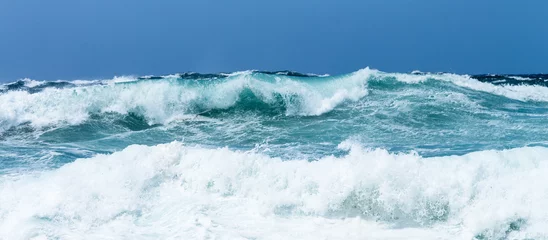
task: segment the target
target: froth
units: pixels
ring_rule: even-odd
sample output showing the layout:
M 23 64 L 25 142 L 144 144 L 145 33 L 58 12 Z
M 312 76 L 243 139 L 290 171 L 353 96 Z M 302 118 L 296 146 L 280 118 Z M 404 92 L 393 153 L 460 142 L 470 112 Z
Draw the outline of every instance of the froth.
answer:
M 461 156 L 424 158 L 416 154 L 392 154 L 382 149 L 367 150 L 351 142 L 340 144 L 350 152 L 344 157 L 327 157 L 314 161 L 296 159 L 287 161 L 251 152 L 239 152 L 226 149 L 207 149 L 184 146 L 178 142 L 150 147 L 134 145 L 111 155 L 101 155 L 88 159 L 83 159 L 37 176 L 22 177 L 17 180 L 2 179 L 0 185 L 0 238 L 19 239 L 38 237 L 57 239 L 92 239 L 107 235 L 116 238 L 144 239 L 148 237 L 161 238 L 277 239 L 284 238 L 316 239 L 322 237 L 342 239 L 385 238 L 399 236 L 422 238 L 458 238 L 469 239 L 480 235 L 490 239 L 504 238 L 547 237 L 548 221 L 547 207 L 548 188 L 540 183 L 545 181 L 548 170 L 548 148 L 520 148 L 502 151 L 480 151 Z

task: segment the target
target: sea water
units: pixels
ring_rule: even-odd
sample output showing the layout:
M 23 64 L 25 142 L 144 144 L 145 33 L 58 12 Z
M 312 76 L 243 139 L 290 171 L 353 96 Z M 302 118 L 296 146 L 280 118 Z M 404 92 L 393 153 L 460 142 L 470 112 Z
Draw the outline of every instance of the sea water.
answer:
M 461 75 L 445 73 L 388 73 L 366 68 L 349 74 L 333 76 L 282 72 L 249 71 L 226 74 L 187 73 L 156 77 L 119 77 L 108 80 L 40 81 L 25 79 L 0 86 L 0 239 L 542 239 L 548 236 L 548 75 Z

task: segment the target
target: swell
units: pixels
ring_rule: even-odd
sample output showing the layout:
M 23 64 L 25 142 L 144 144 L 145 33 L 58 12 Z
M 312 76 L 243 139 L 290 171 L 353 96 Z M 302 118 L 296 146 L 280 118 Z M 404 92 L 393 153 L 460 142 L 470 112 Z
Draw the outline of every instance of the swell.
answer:
M 441 88 L 452 89 L 458 94 L 471 94 L 467 90 L 471 90 L 475 93 L 484 93 L 525 102 L 548 102 L 548 88 L 538 84 L 545 81 L 545 75 L 481 75 L 473 76 L 450 74 L 415 73 L 411 74 L 386 73 L 366 68 L 353 73 L 337 76 L 322 76 L 285 71 L 278 72 L 250 71 L 227 74 L 210 74 L 188 73 L 157 77 L 120 77 L 109 80 L 40 82 L 27 79 L 5 85 L 0 95 L 0 132 L 25 124 L 37 129 L 60 125 L 74 125 L 83 123 L 93 115 L 114 113 L 123 115 L 134 114 L 145 118 L 148 125 L 165 124 L 199 114 L 238 109 L 243 110 L 257 110 L 268 115 L 281 114 L 287 116 L 318 116 L 329 112 L 348 103 L 366 101 L 369 91 L 381 88 L 388 91 L 415 86 L 425 89 L 437 85 Z M 484 94 L 479 97 L 489 100 L 489 95 Z M 428 98 L 429 96 L 419 93 L 419 97 Z
M 475 237 L 485 239 L 539 238 L 547 235 L 548 216 L 546 210 L 547 186 L 536 183 L 545 181 L 548 173 L 547 147 L 519 148 L 501 151 L 481 151 L 459 156 L 425 158 L 415 153 L 393 154 L 381 149 L 366 149 L 347 140 L 339 147 L 350 152 L 340 157 L 327 156 L 317 161 L 298 159 L 286 161 L 256 153 L 192 147 L 187 147 L 177 142 L 150 147 L 134 145 L 110 155 L 100 155 L 87 159 L 81 159 L 57 169 L 34 175 L 22 175 L 15 179 L 4 176 L 0 179 L 0 236 L 9 239 L 22 239 L 40 237 L 68 239 L 83 235 L 93 238 L 104 234 L 121 238 L 141 238 L 145 236 L 160 238 L 180 237 L 193 238 L 205 229 L 209 237 L 231 236 L 237 238 L 253 235 L 245 229 L 259 229 L 255 238 L 263 238 L 292 225 L 292 231 L 282 231 L 285 237 L 309 236 L 314 239 L 322 235 L 322 229 L 337 227 L 344 232 L 353 232 L 353 227 L 369 229 L 358 236 L 374 236 L 376 232 L 371 232 L 375 223 L 382 223 L 381 229 L 407 229 L 420 228 L 424 231 L 451 233 L 448 238 L 471 239 Z M 348 219 L 355 219 L 353 224 L 349 224 Z

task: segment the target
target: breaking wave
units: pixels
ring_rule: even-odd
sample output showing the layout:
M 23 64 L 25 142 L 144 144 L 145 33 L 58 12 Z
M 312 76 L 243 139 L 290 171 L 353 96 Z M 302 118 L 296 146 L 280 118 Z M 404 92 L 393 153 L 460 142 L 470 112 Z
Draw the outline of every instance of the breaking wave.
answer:
M 286 115 L 319 115 L 328 111 L 345 101 L 356 101 L 367 94 L 366 86 L 368 69 L 344 76 L 322 80 L 321 76 L 311 82 L 295 79 L 287 75 L 273 75 L 241 73 L 225 77 L 221 79 L 211 78 L 204 80 L 182 80 L 178 78 L 152 79 L 144 79 L 123 83 L 118 82 L 108 84 L 96 83 L 76 84 L 63 82 L 53 83 L 42 83 L 49 86 L 38 89 L 34 89 L 43 85 L 26 81 L 15 83 L 18 87 L 0 94 L 0 130 L 27 123 L 36 128 L 64 123 L 72 125 L 81 123 L 94 113 L 112 113 L 127 114 L 131 112 L 143 115 L 152 124 L 158 123 L 163 124 L 186 116 L 214 109 L 226 109 L 240 104 L 245 105 L 256 103 L 282 107 Z
M 0 178 L 0 239 L 97 239 L 106 236 L 121 239 L 213 238 L 224 239 L 316 239 L 320 238 L 355 239 L 371 238 L 464 239 L 510 239 L 539 238 L 548 236 L 548 217 L 547 210 L 548 187 L 544 184 L 548 171 L 548 148 L 528 147 L 499 151 L 479 151 L 460 156 L 452 156 L 425 158 L 415 153 L 394 154 L 381 149 L 365 149 L 349 140 L 338 145 L 349 153 L 340 157 L 327 156 L 316 161 L 302 159 L 282 160 L 251 151 L 235 151 L 224 148 L 212 149 L 185 146 L 179 142 L 152 146 L 132 145 L 120 152 L 77 160 L 54 170 Z

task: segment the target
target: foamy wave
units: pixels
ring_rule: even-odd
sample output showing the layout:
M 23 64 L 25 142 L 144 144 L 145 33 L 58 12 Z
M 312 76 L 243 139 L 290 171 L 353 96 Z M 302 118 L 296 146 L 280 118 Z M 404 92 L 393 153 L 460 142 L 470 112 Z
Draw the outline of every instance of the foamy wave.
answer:
M 479 236 L 489 239 L 538 238 L 548 236 L 548 202 L 548 187 L 543 184 L 548 174 L 548 149 L 539 147 L 514 149 L 503 151 L 480 151 L 461 156 L 424 158 L 416 154 L 391 154 L 384 150 L 366 150 L 349 142 L 341 144 L 341 148 L 350 149 L 348 155 L 339 158 L 326 157 L 317 161 L 296 160 L 286 161 L 250 152 L 237 152 L 226 149 L 204 149 L 184 146 L 178 142 L 150 147 L 134 145 L 111 155 L 101 155 L 88 159 L 81 159 L 55 170 L 32 176 L 0 179 L 0 239 L 28 239 L 34 237 L 57 239 L 97 239 L 106 236 L 121 239 L 167 238 L 272 239 L 359 239 L 399 237 L 425 239 L 453 238 L 468 239 Z
M 0 95 L 0 131 L 25 123 L 29 123 L 36 128 L 58 124 L 77 124 L 86 120 L 91 113 L 99 113 L 110 112 L 125 114 L 129 112 L 137 112 L 143 114 L 151 124 L 156 123 L 163 123 L 182 114 L 193 114 L 192 110 L 197 108 L 206 109 L 224 109 L 235 105 L 240 99 L 242 92 L 249 90 L 262 101 L 268 104 L 274 104 L 281 99 L 285 106 L 287 115 L 319 115 L 329 111 L 345 101 L 357 101 L 368 93 L 365 85 L 368 78 L 368 70 L 363 70 L 349 75 L 312 84 L 302 81 L 297 81 L 285 76 L 278 76 L 268 80 L 259 79 L 252 75 L 244 73 L 238 74 L 223 81 L 195 84 L 183 82 L 177 82 L 177 79 L 164 79 L 159 81 L 149 80 L 143 80 L 130 84 L 116 84 L 135 81 L 133 77 L 121 77 L 106 81 L 106 84 L 85 85 L 81 82 L 79 87 L 67 88 L 48 88 L 36 93 L 31 93 L 24 91 L 10 91 Z

